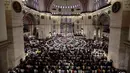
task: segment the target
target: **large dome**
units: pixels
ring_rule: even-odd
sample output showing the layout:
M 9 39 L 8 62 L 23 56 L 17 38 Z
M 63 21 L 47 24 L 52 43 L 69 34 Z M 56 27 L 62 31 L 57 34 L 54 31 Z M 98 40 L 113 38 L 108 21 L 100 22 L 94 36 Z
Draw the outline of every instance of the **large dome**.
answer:
M 82 12 L 83 10 L 82 6 L 79 0 L 74 0 L 76 1 L 70 0 L 54 0 L 51 5 L 50 10 L 51 13 L 52 11 L 52 14 L 63 14 L 67 15 L 72 14 L 78 14 Z
M 25 0 L 26 5 L 34 9 L 45 12 L 51 12 L 53 14 L 80 14 L 82 12 L 92 12 L 97 10 L 108 5 L 109 5 L 111 0 Z

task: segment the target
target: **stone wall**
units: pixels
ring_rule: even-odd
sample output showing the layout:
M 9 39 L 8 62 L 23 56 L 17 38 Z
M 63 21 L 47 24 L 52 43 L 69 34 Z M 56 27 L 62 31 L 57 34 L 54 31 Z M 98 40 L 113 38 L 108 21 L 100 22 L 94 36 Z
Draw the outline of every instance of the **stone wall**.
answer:
M 2 42 L 0 44 L 0 65 L 1 73 L 7 73 L 8 67 L 8 60 L 7 55 L 8 57 L 7 50 L 9 49 L 8 45 L 9 47 L 10 42 L 6 41 Z
M 7 34 L 6 27 L 6 23 L 5 18 L 6 20 L 5 15 L 5 11 L 4 0 L 0 0 L 0 10 L 1 8 L 0 13 L 0 33 L 3 35 L 0 35 L 0 42 L 3 41 L 7 40 Z

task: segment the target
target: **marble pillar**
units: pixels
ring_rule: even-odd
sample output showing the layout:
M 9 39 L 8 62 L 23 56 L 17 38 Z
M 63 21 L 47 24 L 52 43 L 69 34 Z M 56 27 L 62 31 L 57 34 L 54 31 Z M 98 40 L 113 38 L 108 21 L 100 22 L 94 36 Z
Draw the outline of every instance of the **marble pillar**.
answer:
M 12 7 L 11 3 L 12 5 L 13 1 L 10 1 L 10 5 L 8 6 L 11 6 L 9 9 L 6 9 L 6 19 L 7 31 L 8 41 L 12 42 L 9 44 L 6 53 L 7 51 L 7 56 L 8 68 L 12 68 L 16 67 L 19 63 L 21 58 L 25 59 L 23 58 L 25 58 L 24 47 L 23 32 L 23 22 L 22 20 L 23 16 L 22 12 L 18 13 L 16 13 Z M 21 1 L 19 0 L 18 1 L 21 3 Z
M 90 19 L 88 19 L 88 15 L 85 16 L 85 17 L 83 29 L 84 29 L 84 34 L 85 34 L 87 39 L 93 39 L 94 37 L 94 29 L 95 29 L 93 25 L 92 24 L 92 18 Z M 92 15 L 91 14 L 91 16 L 92 16 Z
M 110 32 L 109 41 L 110 39 L 109 43 L 108 56 L 108 58 L 113 60 L 114 64 L 114 68 L 115 67 L 119 69 L 123 69 L 127 70 L 128 65 L 128 61 L 129 55 L 128 57 L 127 51 L 128 51 L 126 47 L 125 49 L 125 46 L 124 42 L 128 40 L 129 32 L 129 26 L 130 20 L 129 22 L 130 16 L 130 12 L 128 11 L 124 11 L 123 9 L 123 5 L 122 6 L 122 7 L 120 11 L 116 13 L 111 13 L 111 14 L 110 18 L 111 17 Z M 122 2 L 122 0 L 117 0 L 115 1 L 119 1 L 123 4 Z M 115 2 L 114 0 L 113 3 Z
M 19 61 L 22 57 L 24 60 L 25 55 L 24 50 L 24 45 L 23 34 L 24 36 L 23 31 L 23 20 L 22 22 L 23 18 L 22 20 L 23 16 L 23 13 L 22 12 L 18 13 L 16 13 L 12 8 L 12 25 L 13 39 L 14 53 L 15 61 L 14 59 L 15 65 L 15 66 L 19 64 Z M 17 0 L 20 2 L 21 4 L 21 0 Z
M 94 37 L 94 26 L 91 24 L 87 24 L 86 27 L 85 31 L 84 31 L 87 39 L 93 39 Z

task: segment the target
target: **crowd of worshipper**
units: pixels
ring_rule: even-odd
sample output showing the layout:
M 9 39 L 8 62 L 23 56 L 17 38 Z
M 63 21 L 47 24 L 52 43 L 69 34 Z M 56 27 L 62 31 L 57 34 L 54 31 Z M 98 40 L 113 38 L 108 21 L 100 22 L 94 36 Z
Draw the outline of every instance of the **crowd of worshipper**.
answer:
M 47 41 L 46 45 L 50 48 L 49 49 L 55 48 L 56 49 L 60 49 L 67 50 L 67 48 L 72 49 L 83 49 L 85 47 L 86 43 L 84 40 L 75 38 L 73 37 L 67 37 L 69 36 L 65 37 L 57 37 L 59 36 L 55 37 Z
M 25 51 L 26 55 L 25 60 L 22 59 L 21 58 L 20 63 L 17 67 L 8 70 L 8 73 L 119 73 L 117 69 L 113 67 L 113 61 L 107 59 L 107 54 L 108 44 L 103 41 L 94 41 L 96 40 L 81 38 L 83 39 L 75 39 L 74 37 L 70 37 L 56 36 L 57 37 L 48 38 L 40 40 L 35 38 L 30 38 L 26 37 L 24 38 L 25 42 Z M 59 43 L 59 45 L 61 46 L 57 47 Z M 80 46 L 77 45 L 82 45 L 82 47 Z M 70 46 L 73 45 L 75 46 Z M 81 44 L 85 44 L 83 45 Z M 54 46 L 55 45 L 57 46 Z
M 74 36 L 86 36 L 81 33 L 75 33 Z

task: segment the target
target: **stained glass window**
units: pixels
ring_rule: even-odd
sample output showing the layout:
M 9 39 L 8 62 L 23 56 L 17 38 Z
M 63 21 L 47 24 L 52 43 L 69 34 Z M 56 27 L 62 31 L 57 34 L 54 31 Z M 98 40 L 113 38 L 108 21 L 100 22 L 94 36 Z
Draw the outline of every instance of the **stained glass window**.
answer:
M 29 7 L 33 8 L 37 10 L 39 10 L 39 4 L 38 0 L 25 0 L 25 4 Z
M 108 5 L 108 0 L 95 0 L 94 3 L 94 5 L 93 10 L 97 10 L 107 5 Z

